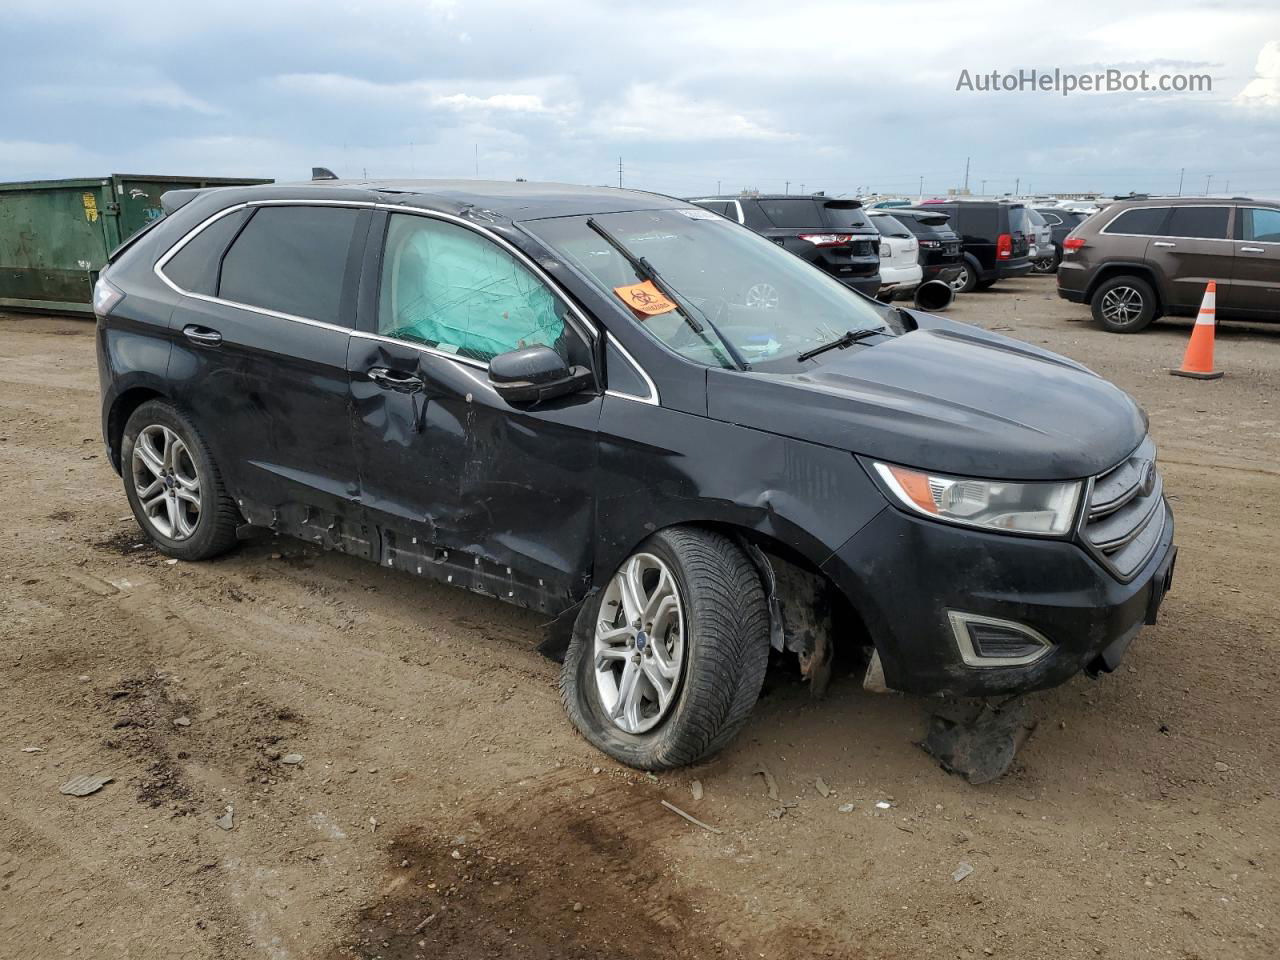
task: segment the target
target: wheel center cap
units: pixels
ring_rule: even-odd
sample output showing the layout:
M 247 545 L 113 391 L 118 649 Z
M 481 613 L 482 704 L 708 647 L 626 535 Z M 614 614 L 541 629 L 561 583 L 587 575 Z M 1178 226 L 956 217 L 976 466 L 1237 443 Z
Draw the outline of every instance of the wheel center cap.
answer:
M 637 650 L 643 652 L 648 642 L 648 638 L 645 632 L 641 631 L 636 633 L 635 646 Z

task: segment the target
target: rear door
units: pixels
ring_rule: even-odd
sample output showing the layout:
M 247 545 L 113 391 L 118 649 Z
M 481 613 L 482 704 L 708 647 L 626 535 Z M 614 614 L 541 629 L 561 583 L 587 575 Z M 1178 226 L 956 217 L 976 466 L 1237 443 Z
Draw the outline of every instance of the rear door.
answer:
M 161 266 L 169 282 L 186 293 L 171 319 L 176 341 L 168 373 L 178 402 L 186 408 L 211 445 L 228 486 L 249 520 L 355 553 L 367 552 L 367 539 L 359 530 L 357 477 L 351 443 L 346 365 L 347 345 L 354 319 L 360 250 L 371 212 L 347 206 L 267 203 L 232 209 L 211 222 Z
M 1160 235 L 1152 238 L 1147 250 L 1147 261 L 1166 278 L 1166 306 L 1183 313 L 1194 312 L 1202 301 L 1208 282 L 1217 282 L 1219 302 L 1225 305 L 1229 302 L 1234 244 L 1230 237 L 1232 206 L 1192 204 L 1172 207 Z
M 361 498 L 379 531 L 379 562 L 555 614 L 581 597 L 590 578 L 595 516 L 596 441 L 602 394 L 588 391 L 527 406 L 508 405 L 490 386 L 486 370 L 493 355 L 539 343 L 556 349 L 571 365 L 593 366 L 592 333 L 582 317 L 515 248 L 464 223 L 442 216 L 395 212 L 378 218 L 366 260 L 361 295 L 361 330 L 353 336 L 348 362 L 355 445 L 360 466 Z
M 1227 297 L 1219 298 L 1225 309 L 1265 320 L 1280 320 L 1280 208 L 1239 206 L 1236 210 L 1235 236 L 1232 283 Z

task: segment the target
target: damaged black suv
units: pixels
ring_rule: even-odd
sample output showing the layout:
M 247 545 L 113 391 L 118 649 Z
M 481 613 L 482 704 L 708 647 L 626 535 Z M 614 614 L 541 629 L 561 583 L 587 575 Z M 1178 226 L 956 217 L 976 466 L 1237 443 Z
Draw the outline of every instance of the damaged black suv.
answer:
M 654 769 L 691 763 L 725 745 L 745 721 L 760 690 L 771 649 L 794 652 L 814 684 L 825 684 L 835 644 L 865 652 L 869 686 L 970 698 L 1019 693 L 1113 666 L 1165 595 L 1174 557 L 1173 530 L 1143 412 L 1126 394 L 1072 361 L 972 326 L 872 302 L 743 226 L 682 201 L 639 192 L 530 183 L 334 181 L 167 193 L 162 220 L 115 253 L 94 289 L 104 437 L 138 523 L 165 554 L 192 561 L 216 556 L 259 527 L 545 612 L 550 628 L 544 650 L 563 657 L 562 698 L 585 738 L 625 764 Z

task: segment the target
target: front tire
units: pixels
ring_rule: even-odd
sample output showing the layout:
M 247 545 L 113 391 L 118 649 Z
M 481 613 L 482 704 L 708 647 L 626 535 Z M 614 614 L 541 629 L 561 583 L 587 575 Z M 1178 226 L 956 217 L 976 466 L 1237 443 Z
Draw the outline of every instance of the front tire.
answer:
M 227 494 L 218 469 L 199 430 L 181 411 L 165 401 L 153 400 L 140 405 L 126 421 L 121 444 L 121 465 L 126 495 L 139 526 L 163 554 L 189 561 L 205 560 L 229 551 L 237 542 L 236 529 L 241 517 L 233 499 Z
M 1092 312 L 1096 321 L 1109 332 L 1127 334 L 1136 333 L 1146 328 L 1155 319 L 1156 301 L 1154 290 L 1146 281 L 1138 277 L 1125 275 L 1114 277 L 1104 282 L 1095 290 L 1091 299 Z
M 671 528 L 649 537 L 592 599 L 569 646 L 561 674 L 561 698 L 574 726 L 594 746 L 623 764 L 648 771 L 695 763 L 724 747 L 745 723 L 762 686 L 769 655 L 769 614 L 758 571 L 741 547 L 726 536 L 693 528 Z

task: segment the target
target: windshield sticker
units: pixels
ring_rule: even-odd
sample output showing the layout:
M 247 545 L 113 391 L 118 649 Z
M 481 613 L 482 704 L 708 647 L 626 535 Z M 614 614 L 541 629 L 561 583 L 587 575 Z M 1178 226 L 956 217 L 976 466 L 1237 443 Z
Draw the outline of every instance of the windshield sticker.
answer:
M 677 208 L 675 211 L 690 219 L 697 220 L 712 220 L 723 219 L 721 216 L 709 210 L 692 206 L 691 208 Z
M 661 315 L 676 310 L 676 305 L 663 295 L 651 281 L 645 281 L 641 283 L 615 287 L 614 292 L 629 306 L 638 313 L 649 316 Z

